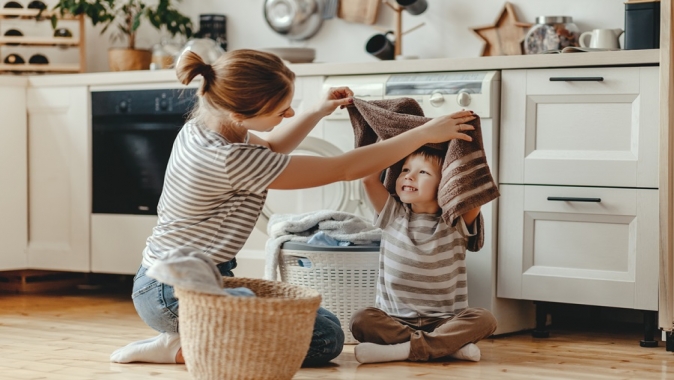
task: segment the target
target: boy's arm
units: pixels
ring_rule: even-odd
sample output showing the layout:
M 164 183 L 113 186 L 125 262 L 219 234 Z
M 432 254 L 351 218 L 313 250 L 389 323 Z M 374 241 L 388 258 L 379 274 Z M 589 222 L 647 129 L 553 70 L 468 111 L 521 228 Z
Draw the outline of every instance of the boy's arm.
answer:
M 462 213 L 462 217 L 467 227 L 470 228 L 473 223 L 479 214 L 480 210 L 480 206 L 470 210 L 463 214 Z
M 387 201 L 389 194 L 387 190 L 383 184 L 380 180 L 380 173 L 378 172 L 367 176 L 363 178 L 363 184 L 368 198 L 372 204 L 376 214 L 380 214 Z

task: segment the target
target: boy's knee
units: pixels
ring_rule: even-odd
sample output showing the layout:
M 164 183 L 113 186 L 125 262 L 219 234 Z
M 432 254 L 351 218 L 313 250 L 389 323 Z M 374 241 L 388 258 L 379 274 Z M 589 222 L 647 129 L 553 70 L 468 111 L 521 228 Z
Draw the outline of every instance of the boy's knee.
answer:
M 489 311 L 485 309 L 481 308 L 475 308 L 475 312 L 478 316 L 480 323 L 485 329 L 489 333 L 485 336 L 488 336 L 494 333 L 497 327 L 497 321 L 493 314 Z
M 363 329 L 370 325 L 369 321 L 370 321 L 375 314 L 380 312 L 380 310 L 372 307 L 368 307 L 357 311 L 351 317 L 349 325 L 351 332 L 356 340 L 362 341 L 363 335 Z

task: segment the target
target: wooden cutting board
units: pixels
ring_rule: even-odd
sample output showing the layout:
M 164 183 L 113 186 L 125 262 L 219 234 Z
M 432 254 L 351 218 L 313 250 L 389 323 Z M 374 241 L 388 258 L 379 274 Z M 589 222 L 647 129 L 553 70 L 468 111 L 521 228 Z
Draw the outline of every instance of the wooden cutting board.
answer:
M 346 21 L 371 25 L 376 22 L 377 17 L 381 0 L 340 0 L 338 13 L 338 17 Z

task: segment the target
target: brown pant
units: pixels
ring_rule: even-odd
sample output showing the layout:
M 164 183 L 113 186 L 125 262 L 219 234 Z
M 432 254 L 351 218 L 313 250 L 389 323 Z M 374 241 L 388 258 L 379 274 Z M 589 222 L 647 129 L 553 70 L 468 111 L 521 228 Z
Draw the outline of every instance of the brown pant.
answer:
M 402 318 L 391 316 L 378 308 L 370 307 L 354 313 L 351 319 L 350 326 L 353 336 L 360 342 L 368 342 L 378 344 L 396 344 L 410 341 L 410 354 L 407 360 L 414 361 L 427 361 L 431 359 L 442 358 L 452 354 L 468 343 L 475 343 L 491 335 L 496 330 L 497 322 L 493 315 L 487 310 L 480 308 L 468 308 L 449 318 L 424 317 L 410 318 Z

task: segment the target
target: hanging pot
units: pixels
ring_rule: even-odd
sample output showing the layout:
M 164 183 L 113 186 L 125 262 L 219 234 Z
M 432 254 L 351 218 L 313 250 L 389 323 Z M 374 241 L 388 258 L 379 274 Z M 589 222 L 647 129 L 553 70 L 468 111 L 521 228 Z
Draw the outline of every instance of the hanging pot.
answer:
M 264 17 L 270 27 L 276 32 L 287 37 L 289 40 L 305 40 L 310 38 L 317 33 L 321 26 L 324 18 L 325 0 L 265 0 L 264 7 Z

